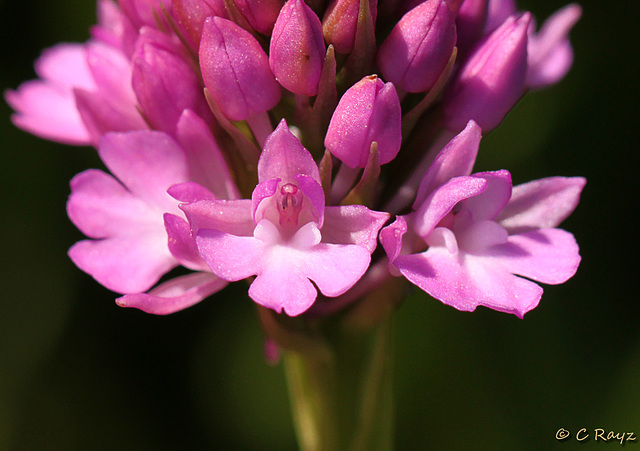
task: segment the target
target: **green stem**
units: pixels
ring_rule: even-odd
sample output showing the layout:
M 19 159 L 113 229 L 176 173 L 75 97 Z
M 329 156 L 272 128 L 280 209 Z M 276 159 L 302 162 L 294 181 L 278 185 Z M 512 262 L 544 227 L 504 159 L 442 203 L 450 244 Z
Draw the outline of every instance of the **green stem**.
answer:
M 301 450 L 308 451 L 329 451 L 338 449 L 338 436 L 333 432 L 337 430 L 337 419 L 334 414 L 337 408 L 334 393 L 335 382 L 332 367 L 328 362 L 321 362 L 308 359 L 296 352 L 288 352 L 284 359 L 294 422 Z
M 294 420 L 301 451 L 389 451 L 393 449 L 392 347 L 391 320 L 390 316 L 366 331 L 340 326 L 326 332 L 326 338 L 332 350 L 331 355 L 290 351 L 285 352 L 284 358 Z
M 362 394 L 360 402 L 359 417 L 359 422 L 351 449 L 360 451 L 375 450 L 393 450 L 394 415 L 393 396 L 393 354 L 391 321 L 387 320 L 379 326 L 374 335 L 368 363 L 363 376 Z

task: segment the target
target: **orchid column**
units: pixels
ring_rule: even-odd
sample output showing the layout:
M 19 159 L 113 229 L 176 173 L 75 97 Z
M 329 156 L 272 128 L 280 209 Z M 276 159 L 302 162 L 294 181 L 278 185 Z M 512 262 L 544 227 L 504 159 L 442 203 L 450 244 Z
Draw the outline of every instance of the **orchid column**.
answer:
M 549 177 L 513 187 L 509 171 L 472 172 L 483 133 L 496 129 L 523 94 L 560 81 L 571 66 L 573 55 L 567 35 L 582 11 L 575 3 L 554 14 L 537 33 L 532 13 L 519 11 L 512 0 L 303 1 L 259 0 L 99 0 L 97 24 L 85 44 L 62 44 L 44 52 L 35 67 L 40 78 L 6 93 L 16 126 L 49 140 L 95 147 L 108 172 L 90 169 L 73 178 L 67 210 L 71 220 L 88 238 L 72 246 L 68 255 L 80 269 L 117 294 L 117 304 L 165 316 L 193 306 L 232 283 L 246 283 L 264 329 L 266 360 L 283 363 L 289 381 L 292 409 L 302 450 L 386 450 L 393 449 L 392 314 L 412 287 L 461 312 L 482 306 L 522 317 L 539 304 L 543 290 L 537 283 L 564 284 L 577 270 L 581 258 L 574 236 L 557 227 L 576 208 L 585 180 L 579 177 Z

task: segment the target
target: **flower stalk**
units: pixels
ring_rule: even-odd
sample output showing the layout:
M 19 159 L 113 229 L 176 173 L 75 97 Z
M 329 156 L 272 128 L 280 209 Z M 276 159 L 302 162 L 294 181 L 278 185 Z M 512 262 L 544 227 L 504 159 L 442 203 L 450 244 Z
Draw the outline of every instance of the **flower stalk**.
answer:
M 388 314 L 380 323 L 369 329 L 356 329 L 345 327 L 345 323 L 337 324 L 325 336 L 331 351 L 329 355 L 287 351 L 283 355 L 293 417 L 301 451 L 338 451 L 342 450 L 359 451 L 388 451 L 393 449 L 393 377 L 392 320 Z

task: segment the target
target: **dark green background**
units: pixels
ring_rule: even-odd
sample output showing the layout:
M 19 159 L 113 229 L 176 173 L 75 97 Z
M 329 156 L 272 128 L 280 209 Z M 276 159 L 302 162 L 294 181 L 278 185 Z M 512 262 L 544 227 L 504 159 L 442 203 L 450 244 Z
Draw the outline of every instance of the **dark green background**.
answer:
M 539 307 L 522 319 L 481 308 L 475 313 L 461 313 L 415 292 L 396 313 L 396 354 L 397 450 L 454 449 L 612 449 L 618 445 L 593 441 L 594 428 L 640 434 L 640 313 L 638 289 L 638 77 L 637 27 L 639 20 L 637 3 L 585 0 L 583 18 L 572 34 L 576 56 L 574 68 L 562 83 L 545 91 L 529 94 L 498 129 L 483 140 L 478 170 L 509 168 L 516 183 L 553 175 L 582 175 L 589 179 L 579 208 L 563 226 L 576 234 L 584 261 L 577 275 L 563 286 L 548 287 Z M 49 143 L 12 128 L 9 108 L 2 102 L 0 122 L 1 149 L 0 394 L 0 449 L 71 450 L 188 449 L 295 450 L 282 369 L 264 364 L 259 323 L 242 285 L 235 286 L 191 309 L 168 317 L 157 317 L 115 306 L 112 294 L 74 267 L 65 252 L 81 235 L 65 216 L 69 180 L 76 173 L 99 164 L 93 150 Z M 0 0 L 1 89 L 7 89 L 35 76 L 31 65 L 42 49 L 62 41 L 85 41 L 96 10 L 90 0 Z M 560 0 L 530 1 L 520 3 L 542 19 L 564 4 Z M 556 441 L 554 432 L 562 426 L 573 433 L 585 426 L 593 438 L 585 443 Z M 638 442 L 626 446 L 640 449 Z

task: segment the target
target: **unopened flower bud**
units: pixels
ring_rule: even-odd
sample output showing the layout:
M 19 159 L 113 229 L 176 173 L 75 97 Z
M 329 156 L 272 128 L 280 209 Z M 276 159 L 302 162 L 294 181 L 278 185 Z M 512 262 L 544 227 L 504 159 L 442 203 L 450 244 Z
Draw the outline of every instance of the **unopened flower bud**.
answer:
M 171 15 L 172 11 L 172 0 L 119 0 L 118 3 L 123 12 L 127 15 L 135 27 L 138 28 L 145 26 L 157 27 L 159 22 L 163 24 L 165 12 Z
M 378 144 L 379 164 L 385 164 L 394 159 L 400 149 L 401 141 L 401 110 L 399 100 L 394 85 L 390 83 L 383 83 L 375 74 L 364 78 L 344 93 L 332 117 L 325 139 L 325 147 L 345 164 L 352 168 L 364 168 L 368 162 L 372 141 Z
M 485 26 L 484 34 L 488 34 L 500 26 L 508 17 L 517 13 L 517 6 L 515 0 L 490 0 L 488 5 L 487 16 Z
M 486 132 L 496 127 L 524 93 L 527 68 L 527 31 L 530 20 L 530 14 L 526 13 L 518 17 L 513 16 L 481 42 L 475 49 L 446 93 L 444 103 L 445 121 L 446 127 L 455 132 L 462 130 L 467 122 L 472 119 Z
M 284 4 L 284 0 L 235 0 L 235 4 L 240 11 L 254 29 L 259 32 L 266 35 L 271 35 L 275 23 L 279 13 Z
M 332 44 L 337 52 L 343 54 L 350 53 L 354 47 L 360 6 L 360 0 L 333 0 L 327 9 L 322 22 L 322 26 L 324 37 L 328 44 Z M 369 0 L 369 5 L 373 24 L 375 24 L 377 12 L 377 0 Z
M 468 51 L 472 48 L 474 44 L 482 38 L 487 18 L 489 4 L 489 0 L 464 0 L 460 6 L 456 17 L 457 35 L 457 46 L 460 53 L 466 55 Z
M 270 69 L 267 55 L 252 35 L 231 21 L 217 17 L 210 17 L 205 21 L 199 53 L 200 64 L 205 85 L 213 99 L 226 117 L 234 121 L 244 120 L 256 114 L 264 112 L 274 107 L 280 101 L 281 89 Z
M 322 33 L 322 26 L 317 16 L 302 0 L 289 0 L 280 13 L 274 27 L 270 45 L 269 60 L 270 66 L 278 82 L 287 89 L 297 94 L 308 96 L 315 96 L 318 92 L 318 86 L 325 54 L 325 48 Z
M 173 134 L 180 115 L 186 109 L 192 110 L 205 119 L 209 118 L 210 113 L 206 102 L 201 94 L 202 86 L 200 81 L 178 47 L 162 33 L 145 27 L 138 42 L 137 49 L 133 59 L 132 85 L 142 113 L 152 127 Z
M 427 0 L 422 3 L 404 15 L 381 46 L 378 55 L 377 60 L 384 77 L 403 90 L 410 92 L 422 92 L 431 88 L 446 66 L 456 42 L 456 30 L 453 15 L 444 0 Z
M 198 49 L 202 33 L 203 25 L 207 17 L 216 16 L 230 19 L 225 8 L 224 0 L 173 0 L 172 4 L 178 23 L 187 37 L 188 37 L 196 50 Z

